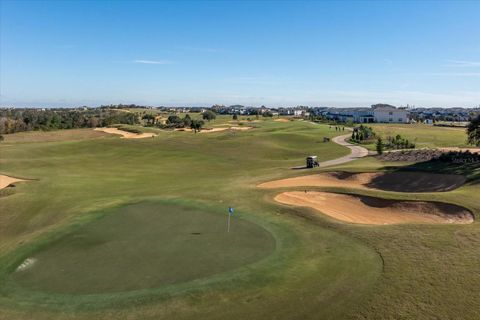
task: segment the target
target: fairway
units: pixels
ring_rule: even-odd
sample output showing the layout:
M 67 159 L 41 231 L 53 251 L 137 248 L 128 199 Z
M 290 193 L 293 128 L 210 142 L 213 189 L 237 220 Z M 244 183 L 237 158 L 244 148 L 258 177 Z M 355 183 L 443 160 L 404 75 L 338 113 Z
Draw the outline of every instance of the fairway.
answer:
M 156 201 L 146 201 L 115 208 L 103 213 L 103 217 L 85 225 L 57 240 L 42 251 L 36 253 L 28 259 L 35 262 L 27 268 L 15 271 L 12 276 L 16 283 L 31 290 L 56 293 L 83 294 L 117 292 L 151 288 L 193 280 L 209 276 L 254 262 L 272 253 L 275 247 L 274 238 L 264 229 L 243 219 L 233 219 L 231 231 L 226 233 L 226 215 L 203 208 L 186 206 Z

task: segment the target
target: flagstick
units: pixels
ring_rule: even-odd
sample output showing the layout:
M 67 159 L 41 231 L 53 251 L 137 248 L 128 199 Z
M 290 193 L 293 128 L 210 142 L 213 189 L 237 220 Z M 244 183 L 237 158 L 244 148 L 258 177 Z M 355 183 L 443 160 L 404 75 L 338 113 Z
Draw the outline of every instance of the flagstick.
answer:
M 231 215 L 229 211 L 228 215 L 227 226 L 227 233 L 229 233 L 230 227 L 230 217 Z

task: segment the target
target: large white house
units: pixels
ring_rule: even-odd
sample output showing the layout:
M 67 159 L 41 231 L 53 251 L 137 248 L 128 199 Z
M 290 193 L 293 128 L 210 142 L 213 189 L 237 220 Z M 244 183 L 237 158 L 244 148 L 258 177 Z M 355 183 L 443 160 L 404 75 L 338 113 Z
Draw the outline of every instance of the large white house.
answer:
M 387 105 L 373 105 L 372 107 L 373 111 L 373 115 L 376 122 L 389 123 L 409 123 L 408 110 L 401 108 L 397 108 L 393 106 Z
M 403 108 L 397 108 L 393 106 L 385 104 L 378 104 L 370 106 L 372 108 L 347 108 L 331 109 L 321 112 L 328 119 L 344 122 L 351 121 L 357 123 L 371 123 L 375 122 L 392 123 L 409 123 L 409 111 Z

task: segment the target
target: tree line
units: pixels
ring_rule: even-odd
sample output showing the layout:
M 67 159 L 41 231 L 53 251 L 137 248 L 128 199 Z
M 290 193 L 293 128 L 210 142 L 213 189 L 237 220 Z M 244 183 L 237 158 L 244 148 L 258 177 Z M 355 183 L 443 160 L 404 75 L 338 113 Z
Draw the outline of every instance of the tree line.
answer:
M 101 108 L 83 110 L 73 109 L 0 109 L 0 134 L 7 134 L 25 131 L 45 130 L 45 131 L 61 129 L 88 128 L 102 127 L 114 124 L 128 124 L 133 125 L 139 123 L 138 117 L 133 113 L 117 110 Z

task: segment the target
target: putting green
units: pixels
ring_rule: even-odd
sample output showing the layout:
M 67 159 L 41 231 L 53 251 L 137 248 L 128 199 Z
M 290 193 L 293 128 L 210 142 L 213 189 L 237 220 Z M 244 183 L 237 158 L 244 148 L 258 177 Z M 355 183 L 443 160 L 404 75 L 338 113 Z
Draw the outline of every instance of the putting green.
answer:
M 102 218 L 82 226 L 50 244 L 44 249 L 33 254 L 27 261 L 35 261 L 25 268 L 19 267 L 12 275 L 13 281 L 24 288 L 48 293 L 83 294 L 120 292 L 159 287 L 207 277 L 258 261 L 272 253 L 275 248 L 275 241 L 272 235 L 263 228 L 253 223 L 234 216 L 230 233 L 226 233 L 226 221 L 227 215 L 202 208 L 152 201 L 145 201 L 109 210 Z

